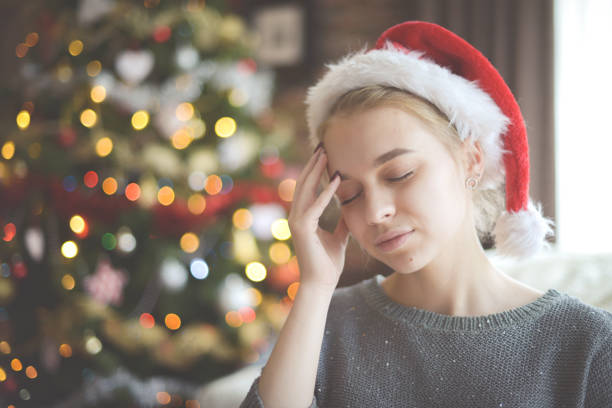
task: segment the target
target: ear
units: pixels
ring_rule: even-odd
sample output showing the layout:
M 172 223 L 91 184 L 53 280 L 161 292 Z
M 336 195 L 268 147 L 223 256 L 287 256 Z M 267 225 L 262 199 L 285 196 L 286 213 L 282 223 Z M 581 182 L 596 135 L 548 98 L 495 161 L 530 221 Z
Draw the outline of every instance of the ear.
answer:
M 481 145 L 479 141 L 469 138 L 463 141 L 464 165 L 465 165 L 464 169 L 467 175 L 478 175 L 482 176 L 484 169 L 484 153 Z

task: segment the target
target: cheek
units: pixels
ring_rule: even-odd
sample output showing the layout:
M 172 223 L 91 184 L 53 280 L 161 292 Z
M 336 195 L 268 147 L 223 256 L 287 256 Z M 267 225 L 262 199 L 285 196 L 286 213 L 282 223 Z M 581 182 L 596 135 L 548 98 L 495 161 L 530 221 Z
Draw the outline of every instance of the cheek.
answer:
M 452 178 L 450 175 L 445 178 L 439 181 L 441 182 L 432 187 L 431 193 L 436 202 L 432 203 L 437 219 L 431 221 L 437 224 L 437 228 L 443 231 L 444 234 L 452 234 L 462 221 L 466 206 L 464 193 L 461 189 L 456 179 Z
M 363 222 L 359 223 L 360 217 L 353 211 L 348 210 L 341 206 L 341 213 L 342 217 L 348 228 L 350 233 L 354 236 L 358 235 L 359 228 L 362 223 Z
M 350 209 L 345 209 L 344 207 L 340 209 L 342 216 L 352 237 L 358 241 L 363 246 L 363 239 L 365 232 L 366 226 L 363 220 L 363 215 L 360 215 L 357 211 Z
M 437 229 L 449 227 L 448 223 L 457 217 L 458 212 L 463 211 L 463 197 L 458 189 L 457 182 L 452 178 L 452 174 L 442 171 L 432 171 L 427 174 L 422 173 L 420 178 L 413 183 L 406 186 L 402 191 L 401 201 L 408 211 L 417 217 L 417 222 L 422 223 L 421 226 L 427 229 Z

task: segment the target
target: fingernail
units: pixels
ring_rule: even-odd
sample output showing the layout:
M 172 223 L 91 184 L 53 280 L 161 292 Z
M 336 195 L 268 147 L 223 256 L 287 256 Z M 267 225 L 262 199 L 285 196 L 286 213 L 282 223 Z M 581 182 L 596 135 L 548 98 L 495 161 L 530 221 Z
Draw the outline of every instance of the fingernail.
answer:
M 340 177 L 339 171 L 337 169 L 333 174 L 331 178 L 331 182 L 332 180 L 333 182 L 336 177 Z
M 318 149 L 322 147 L 323 143 L 322 140 L 315 148 L 313 154 L 316 153 Z

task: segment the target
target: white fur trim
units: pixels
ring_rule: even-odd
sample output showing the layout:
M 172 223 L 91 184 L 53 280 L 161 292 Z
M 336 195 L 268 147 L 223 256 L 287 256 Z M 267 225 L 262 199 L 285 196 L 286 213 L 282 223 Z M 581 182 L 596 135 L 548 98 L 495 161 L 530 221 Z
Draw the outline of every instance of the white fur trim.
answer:
M 549 247 L 549 243 L 545 241 L 546 236 L 553 235 L 552 227 L 553 221 L 542 216 L 540 203 L 536 208 L 529 199 L 528 209 L 513 213 L 503 212 L 496 222 L 493 233 L 497 250 L 502 255 L 516 257 L 528 257 L 537 254 L 541 249 Z
M 383 48 L 366 52 L 366 47 L 346 56 L 336 64 L 325 64 L 330 69 L 319 82 L 308 90 L 306 99 L 308 124 L 312 141 L 316 139 L 315 131 L 326 118 L 334 102 L 343 94 L 350 90 L 368 85 L 380 84 L 407 90 L 430 101 L 446 114 L 457 129 L 462 141 L 471 136 L 480 141 L 485 154 L 485 167 L 479 188 L 495 188 L 505 180 L 505 174 L 502 156 L 504 152 L 502 137 L 510 121 L 488 94 L 477 85 L 476 81 L 470 81 L 437 64 L 419 51 L 401 52 L 388 41 Z

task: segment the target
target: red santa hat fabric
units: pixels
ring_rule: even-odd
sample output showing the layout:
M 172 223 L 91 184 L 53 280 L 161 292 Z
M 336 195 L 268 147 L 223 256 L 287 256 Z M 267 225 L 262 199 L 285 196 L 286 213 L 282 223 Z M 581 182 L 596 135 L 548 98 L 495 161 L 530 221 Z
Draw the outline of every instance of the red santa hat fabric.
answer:
M 540 206 L 535 206 L 529 197 L 529 159 L 527 134 L 524 121 L 516 99 L 499 73 L 485 56 L 459 36 L 436 24 L 419 21 L 408 21 L 392 27 L 383 32 L 371 50 L 365 48 L 347 55 L 337 63 L 327 64 L 328 72 L 308 91 L 306 102 L 311 141 L 316 145 L 316 130 L 327 117 L 335 101 L 343 94 L 353 89 L 376 84 L 390 86 L 408 91 L 430 101 L 444 113 L 454 125 L 461 139 L 472 138 L 479 141 L 485 153 L 485 166 L 479 188 L 496 188 L 505 181 L 506 209 L 497 220 L 493 233 L 499 254 L 514 256 L 531 256 L 547 245 L 545 237 L 552 234 L 552 221 L 543 217 Z

